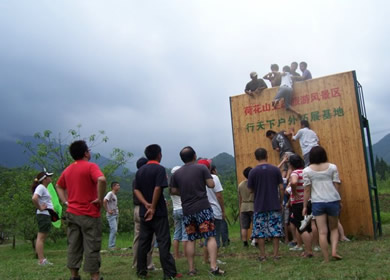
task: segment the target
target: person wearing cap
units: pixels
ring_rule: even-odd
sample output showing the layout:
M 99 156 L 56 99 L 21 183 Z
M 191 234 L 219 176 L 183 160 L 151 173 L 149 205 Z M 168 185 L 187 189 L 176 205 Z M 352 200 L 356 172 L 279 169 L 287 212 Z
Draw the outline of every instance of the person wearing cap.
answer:
M 49 209 L 53 210 L 54 209 L 49 191 L 48 192 L 47 187 L 51 182 L 51 177 L 54 173 L 49 173 L 45 171 L 38 174 L 32 183 L 31 190 L 33 194 L 32 199 L 33 203 L 37 209 L 36 214 L 38 225 L 38 232 L 35 249 L 39 260 L 38 264 L 42 266 L 53 265 L 53 263 L 49 262 L 44 256 L 44 243 L 48 234 L 49 234 L 51 227 L 51 216 L 48 210 Z
M 258 79 L 258 76 L 256 72 L 251 72 L 250 75 L 251 81 L 247 83 L 245 89 L 245 93 L 253 97 L 255 93 L 260 94 L 265 88 L 266 90 L 267 86 L 263 79 Z
M 70 154 L 75 161 L 68 166 L 62 173 L 56 185 L 57 192 L 62 202 L 67 205 L 66 218 L 68 225 L 67 233 L 68 239 L 67 267 L 69 268 L 71 275 L 71 280 L 80 280 L 79 272 L 84 254 L 84 271 L 91 274 L 91 280 L 96 280 L 100 279 L 100 271 L 101 259 L 100 255 L 102 234 L 102 223 L 100 215 L 100 211 L 106 191 L 106 179 L 97 164 L 89 162 L 91 158 L 91 153 L 85 141 L 81 140 L 76 140 L 69 147 Z
M 134 212 L 133 210 L 134 230 L 134 236 L 132 250 L 133 248 L 133 259 L 132 268 L 136 268 L 137 266 L 138 251 L 138 247 L 140 232 L 140 217 L 139 212 L 141 203 L 138 199 L 134 192 L 136 183 L 136 180 L 134 179 L 132 184 L 133 196 Z M 156 239 L 154 234 L 151 244 L 151 248 L 147 254 L 147 269 L 151 271 L 156 270 L 156 268 L 154 264 L 153 263 L 152 256 L 154 248 L 155 239 Z M 145 157 L 141 157 L 141 158 L 137 160 L 136 165 L 137 169 L 139 169 L 149 161 Z
M 214 275 L 223 275 L 224 271 L 220 270 L 217 264 L 217 245 L 215 237 L 216 233 L 214 221 L 213 211 L 208 200 L 206 188 L 214 188 L 215 184 L 209 170 L 203 165 L 197 164 L 196 159 L 196 153 L 192 147 L 186 146 L 180 152 L 180 157 L 185 164 L 173 174 L 171 182 L 171 194 L 176 194 L 181 196 L 184 223 L 186 227 L 186 231 L 188 236 L 188 242 L 186 246 L 186 253 L 189 269 L 188 275 L 193 276 L 197 274 L 194 264 L 195 248 L 195 240 L 203 238 L 208 239 L 207 245 L 207 249 L 210 256 L 210 272 Z

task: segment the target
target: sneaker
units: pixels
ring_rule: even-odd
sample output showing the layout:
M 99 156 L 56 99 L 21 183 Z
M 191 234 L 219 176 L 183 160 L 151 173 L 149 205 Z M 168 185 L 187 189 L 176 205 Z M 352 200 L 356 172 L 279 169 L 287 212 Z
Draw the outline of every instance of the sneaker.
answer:
M 297 245 L 291 248 L 288 249 L 291 251 L 301 251 L 304 249 L 300 246 Z
M 305 219 L 301 221 L 301 224 L 299 228 L 300 231 L 303 231 L 307 226 L 310 222 L 313 217 L 313 215 L 307 215 L 303 218 Z
M 38 263 L 40 266 L 44 266 L 53 265 L 53 263 L 49 262 L 45 257 L 42 262 L 38 262 Z
M 315 246 L 313 249 L 313 251 L 318 252 L 322 251 L 321 250 L 320 246 Z
M 224 265 L 227 263 L 223 261 L 217 259 L 216 263 L 217 261 L 217 264 L 219 264 L 222 265 L 220 264 Z
M 291 247 L 295 247 L 297 244 L 298 243 L 292 241 L 288 243 L 288 246 Z
M 162 270 L 162 268 L 159 268 L 154 265 L 151 266 L 146 269 L 149 271 L 155 271 Z

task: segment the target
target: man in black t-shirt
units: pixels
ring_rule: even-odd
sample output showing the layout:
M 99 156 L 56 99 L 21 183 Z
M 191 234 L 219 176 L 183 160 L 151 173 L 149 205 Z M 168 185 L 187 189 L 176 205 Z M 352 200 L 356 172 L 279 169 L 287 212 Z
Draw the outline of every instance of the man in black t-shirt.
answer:
M 164 279 L 171 279 L 178 276 L 174 259 L 170 252 L 171 242 L 167 209 L 162 190 L 168 186 L 167 175 L 164 167 L 160 165 L 162 155 L 160 145 L 153 144 L 146 147 L 145 152 L 148 162 L 137 171 L 135 178 L 136 183 L 134 192 L 140 203 L 140 235 L 138 248 L 137 271 L 137 275 L 141 277 L 146 277 L 147 273 L 147 254 L 150 249 L 154 233 L 156 235 L 160 256 L 160 260 L 164 274 Z
M 251 81 L 247 83 L 245 90 L 245 93 L 253 97 L 255 93 L 260 94 L 266 87 L 267 89 L 267 86 L 263 79 L 259 79 L 256 77 L 258 77 L 256 72 L 251 72 L 250 75 Z
M 140 231 L 140 218 L 139 211 L 141 203 L 139 201 L 134 192 L 134 191 L 136 184 L 136 180 L 134 179 L 132 184 L 133 198 L 134 210 L 133 214 L 134 226 L 134 236 L 132 250 L 133 248 L 133 261 L 132 268 L 136 268 L 137 266 L 138 251 L 138 247 Z M 152 257 L 154 246 L 153 246 L 155 242 L 155 234 L 151 243 L 152 245 L 150 251 L 148 252 L 147 259 L 147 266 L 148 270 L 154 270 L 156 269 L 153 263 Z M 149 161 L 144 157 L 141 157 L 141 158 L 137 160 L 136 165 L 137 169 L 139 169 Z
M 218 268 L 216 261 L 217 257 L 217 245 L 215 237 L 216 233 L 214 222 L 213 212 L 207 196 L 206 186 L 213 189 L 215 185 L 209 170 L 204 165 L 196 164 L 196 154 L 192 147 L 187 146 L 180 151 L 180 157 L 185 164 L 173 174 L 171 181 L 171 194 L 181 195 L 183 214 L 183 219 L 188 237 L 188 241 L 185 250 L 189 268 L 189 275 L 195 275 L 197 271 L 194 266 L 195 244 L 196 239 L 204 238 L 208 239 L 207 248 L 210 258 L 211 273 L 215 275 L 221 275 L 225 273 Z

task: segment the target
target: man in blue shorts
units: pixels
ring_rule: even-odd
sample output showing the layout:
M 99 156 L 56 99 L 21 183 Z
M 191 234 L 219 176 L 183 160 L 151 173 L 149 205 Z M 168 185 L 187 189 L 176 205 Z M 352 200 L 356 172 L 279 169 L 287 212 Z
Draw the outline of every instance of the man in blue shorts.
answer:
M 257 239 L 259 245 L 260 253 L 259 261 L 266 261 L 265 250 L 265 238 L 273 238 L 273 257 L 275 260 L 280 258 L 279 253 L 279 240 L 283 235 L 282 217 L 281 212 L 283 205 L 283 182 L 280 170 L 277 167 L 267 163 L 267 151 L 263 148 L 259 148 L 255 151 L 255 155 L 258 165 L 250 171 L 248 181 L 248 187 L 254 194 L 254 211 L 252 237 Z
M 219 269 L 216 262 L 217 256 L 217 246 L 215 237 L 216 233 L 213 214 L 207 195 L 206 186 L 210 188 L 214 188 L 215 184 L 209 170 L 204 165 L 196 164 L 196 154 L 193 148 L 188 146 L 183 148 L 180 153 L 180 157 L 185 164 L 173 174 L 171 181 L 171 194 L 181 195 L 183 214 L 183 218 L 188 238 L 188 242 L 186 246 L 186 255 L 189 267 L 188 275 L 196 275 L 197 271 L 194 266 L 195 244 L 196 239 L 204 238 L 208 239 L 207 248 L 210 258 L 211 273 L 215 275 L 220 275 L 225 273 Z

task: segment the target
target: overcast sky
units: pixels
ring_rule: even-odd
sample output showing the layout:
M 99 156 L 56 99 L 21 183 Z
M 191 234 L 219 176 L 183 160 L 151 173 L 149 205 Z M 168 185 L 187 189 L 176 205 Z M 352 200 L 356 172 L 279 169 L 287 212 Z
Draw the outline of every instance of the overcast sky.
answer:
M 81 133 L 86 136 L 103 129 L 111 140 L 106 144 L 95 148 L 107 155 L 114 146 L 135 153 L 135 159 L 142 155 L 145 145 L 159 143 L 163 149 L 163 164 L 169 167 L 179 163 L 179 150 L 186 145 L 192 145 L 199 156 L 212 157 L 222 152 L 233 154 L 233 146 L 230 113 L 229 96 L 242 93 L 251 71 L 257 71 L 261 75 L 267 73 L 271 63 L 278 63 L 281 67 L 293 61 L 307 61 L 314 78 L 355 69 L 364 90 L 367 111 L 374 143 L 390 132 L 390 125 L 387 119 L 389 108 L 389 80 L 390 66 L 389 22 L 390 1 L 244 1 L 195 0 L 159 1 L 105 1 L 91 0 L 36 1 L 1 0 L 0 5 L 0 137 L 9 139 L 49 129 L 58 134 L 82 124 Z

